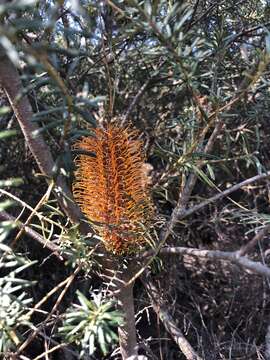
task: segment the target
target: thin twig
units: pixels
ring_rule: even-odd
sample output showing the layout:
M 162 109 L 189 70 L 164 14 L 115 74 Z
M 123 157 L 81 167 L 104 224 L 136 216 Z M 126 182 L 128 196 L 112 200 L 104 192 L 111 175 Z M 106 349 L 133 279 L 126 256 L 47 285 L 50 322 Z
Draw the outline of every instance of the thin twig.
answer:
M 56 345 L 52 348 L 47 350 L 41 354 L 34 358 L 34 360 L 38 360 L 41 359 L 47 355 L 52 353 L 53 352 L 62 348 L 68 346 L 68 344 L 64 343 Z
M 70 276 L 67 277 L 67 278 L 58 284 L 52 289 L 38 302 L 35 305 L 29 312 L 25 314 L 25 318 L 27 318 L 27 319 L 38 309 L 55 293 L 64 286 L 70 281 Z
M 70 96 L 69 91 L 64 81 L 50 62 L 47 57 L 44 53 L 40 55 L 39 53 L 34 51 L 34 56 L 39 59 L 39 60 L 43 65 L 51 77 L 56 83 L 59 87 L 66 99 L 67 103 L 67 118 L 64 125 L 64 128 L 62 136 L 60 140 L 60 146 L 63 146 L 65 140 L 67 136 L 71 126 L 71 115 L 73 107 L 73 99 L 71 95 Z
M 270 24 L 270 22 L 266 22 L 266 23 L 261 24 L 250 28 L 245 30 L 243 30 L 237 34 L 234 34 L 228 43 L 226 44 L 227 46 L 234 42 L 239 38 L 243 36 L 245 36 L 251 33 L 252 32 L 256 31 L 260 29 L 267 28 Z
M 237 95 L 226 104 L 221 107 L 216 109 L 209 117 L 207 126 L 203 129 L 199 143 L 201 144 L 212 122 L 216 119 L 219 114 L 225 111 L 229 111 L 243 96 L 252 84 L 258 79 L 266 65 L 269 61 L 269 57 L 266 56 L 258 65 L 258 69 L 254 74 L 250 74 L 242 81 L 238 95 Z M 174 226 L 182 215 L 187 212 L 186 207 L 192 192 L 197 181 L 197 173 L 191 173 L 188 178 L 182 192 L 179 196 L 177 204 L 173 211 L 170 219 L 167 225 L 167 230 L 162 234 L 164 234 L 162 238 L 161 243 L 165 243 L 168 237 L 173 230 Z M 212 133 L 204 149 L 204 153 L 210 153 L 212 150 L 216 139 L 221 131 L 223 127 L 223 122 L 220 120 L 218 120 Z M 203 161 L 197 167 L 203 166 Z
M 78 273 L 81 269 L 81 265 L 79 265 L 75 270 L 67 279 L 66 284 L 64 288 L 60 294 L 52 309 L 42 324 L 42 326 L 36 328 L 33 332 L 21 345 L 18 349 L 16 353 L 17 357 L 34 339 L 37 335 L 42 329 L 44 325 L 48 322 L 56 310 L 63 298 L 66 292 Z
M 270 224 L 262 228 L 249 242 L 241 247 L 238 253 L 239 253 L 240 256 L 244 256 L 245 255 L 253 249 L 260 240 L 261 240 L 269 233 L 270 229 Z
M 14 200 L 20 204 L 24 207 L 30 210 L 32 213 L 38 217 L 40 221 L 45 221 L 58 227 L 62 230 L 63 230 L 63 227 L 58 223 L 54 221 L 49 218 L 44 216 L 38 212 L 32 207 L 22 200 L 16 196 L 9 192 L 3 189 L 0 189 L 0 193 L 4 194 L 5 195 Z
M 0 214 L 0 219 L 11 221 L 15 223 L 19 228 L 23 229 L 24 232 L 33 239 L 38 242 L 44 247 L 52 251 L 54 255 L 58 257 L 61 260 L 65 259 L 60 254 L 61 251 L 59 247 L 53 243 L 45 239 L 38 233 L 32 229 L 28 226 L 26 226 L 21 222 L 17 220 L 12 216 L 5 211 L 1 211 Z
M 52 181 L 45 193 L 42 197 L 37 204 L 34 209 L 28 217 L 24 223 L 24 227 L 22 227 L 21 228 L 11 243 L 11 248 L 14 248 L 15 245 L 21 236 L 24 232 L 24 228 L 25 226 L 29 225 L 30 222 L 32 218 L 36 215 L 38 211 L 43 205 L 45 203 L 48 201 L 54 185 L 54 182 Z
M 161 79 L 157 78 L 157 76 L 160 70 L 165 63 L 166 61 L 167 60 L 163 61 L 162 61 L 158 67 L 158 68 L 154 73 L 154 75 L 153 75 L 146 80 L 137 93 L 134 97 L 129 106 L 123 117 L 122 122 L 121 120 L 121 125 L 124 125 L 127 121 L 132 111 L 141 98 L 142 96 L 150 85 L 153 83 L 159 82 L 159 81 L 163 80 L 163 78 Z
M 186 217 L 200 210 L 211 203 L 215 202 L 242 188 L 243 187 L 255 182 L 264 180 L 270 177 L 270 170 L 269 172 L 254 176 L 234 185 L 231 187 L 221 192 L 193 207 L 183 211 L 176 214 L 177 221 Z
M 65 349 L 64 347 L 62 351 L 66 354 L 64 354 L 64 359 L 66 360 L 70 359 L 74 360 L 74 358 L 77 359 L 79 359 L 79 354 L 72 350 L 71 348 L 67 347 Z M 53 337 L 47 336 L 44 332 L 43 334 L 42 332 L 38 335 L 45 340 L 49 341 L 52 345 L 58 345 L 59 343 L 52 338 Z
M 215 7 L 219 5 L 219 6 L 222 5 L 222 4 L 227 2 L 226 0 L 222 1 L 222 2 L 219 0 L 218 1 L 210 5 L 208 9 L 206 9 L 206 11 L 193 22 L 190 27 L 191 28 L 199 22 L 203 20 L 202 19 L 212 11 Z
M 142 96 L 145 92 L 150 83 L 151 83 L 152 79 L 153 78 L 150 78 L 145 81 L 145 82 L 135 96 L 129 106 L 126 112 L 123 117 L 123 119 L 121 123 L 121 125 L 124 125 L 128 119 L 132 111 L 141 98 Z

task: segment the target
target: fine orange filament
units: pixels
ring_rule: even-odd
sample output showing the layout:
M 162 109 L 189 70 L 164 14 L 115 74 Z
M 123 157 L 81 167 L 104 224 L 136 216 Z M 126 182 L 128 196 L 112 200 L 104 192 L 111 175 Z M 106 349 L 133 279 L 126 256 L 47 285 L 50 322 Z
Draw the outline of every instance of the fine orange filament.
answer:
M 118 127 L 113 125 L 109 125 L 104 129 L 96 129 L 93 137 L 84 137 L 74 145 L 76 149 L 84 150 L 95 153 L 95 157 L 84 155 L 80 155 L 76 158 L 75 163 L 77 169 L 75 173 L 75 182 L 73 186 L 73 191 L 75 199 L 88 219 L 98 226 L 107 250 L 111 251 L 117 254 L 121 254 L 136 250 L 137 247 L 144 242 L 144 238 L 142 234 L 142 224 L 146 224 L 150 210 L 150 203 L 146 188 L 146 180 L 143 171 L 144 160 L 141 142 L 136 139 L 137 132 L 126 128 Z

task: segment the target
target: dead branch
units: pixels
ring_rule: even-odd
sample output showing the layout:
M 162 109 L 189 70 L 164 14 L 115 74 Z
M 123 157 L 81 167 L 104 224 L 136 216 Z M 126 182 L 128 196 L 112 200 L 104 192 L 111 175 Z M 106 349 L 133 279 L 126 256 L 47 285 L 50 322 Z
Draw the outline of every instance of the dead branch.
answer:
M 250 270 L 253 272 L 266 277 L 270 277 L 270 268 L 262 264 L 262 263 L 251 260 L 244 256 L 240 255 L 239 251 L 228 252 L 224 251 L 214 250 L 203 250 L 194 248 L 180 247 L 164 247 L 160 252 L 161 255 L 188 255 L 202 258 L 206 258 L 214 260 L 223 260 L 228 261 L 234 264 L 238 265 L 244 269 Z M 156 253 L 154 251 L 144 252 L 144 256 L 152 256 Z
M 154 310 L 159 317 L 166 329 L 180 349 L 185 356 L 187 360 L 202 360 L 202 358 L 197 354 L 188 341 L 184 336 L 181 330 L 177 326 L 173 318 L 167 309 L 167 306 L 163 303 L 158 290 L 151 279 L 149 274 L 142 276 L 142 281 L 152 304 Z
M 245 255 L 252 250 L 260 240 L 261 240 L 269 233 L 270 229 L 270 224 L 268 225 L 267 225 L 260 230 L 247 244 L 242 246 L 239 251 L 238 250 L 239 255 L 243 256 Z

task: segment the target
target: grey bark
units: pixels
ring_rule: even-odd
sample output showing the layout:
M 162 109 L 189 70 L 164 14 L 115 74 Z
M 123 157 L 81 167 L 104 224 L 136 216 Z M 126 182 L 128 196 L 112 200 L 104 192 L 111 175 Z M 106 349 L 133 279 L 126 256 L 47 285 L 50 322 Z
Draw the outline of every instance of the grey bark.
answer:
M 123 360 L 126 360 L 131 358 L 134 360 L 138 360 L 138 355 L 136 335 L 135 316 L 134 306 L 133 287 L 133 283 L 126 287 L 122 288 L 120 292 L 117 296 L 119 307 L 122 312 L 124 316 L 124 322 L 122 326 L 119 326 L 118 330 L 119 338 L 119 342 L 121 353 Z
M 154 310 L 159 317 L 164 326 L 186 358 L 188 360 L 203 360 L 196 352 L 186 338 L 176 323 L 172 316 L 169 312 L 165 304 L 162 300 L 159 292 L 157 288 L 151 279 L 150 274 L 148 273 L 142 277 L 142 281 L 145 288 L 151 301 Z

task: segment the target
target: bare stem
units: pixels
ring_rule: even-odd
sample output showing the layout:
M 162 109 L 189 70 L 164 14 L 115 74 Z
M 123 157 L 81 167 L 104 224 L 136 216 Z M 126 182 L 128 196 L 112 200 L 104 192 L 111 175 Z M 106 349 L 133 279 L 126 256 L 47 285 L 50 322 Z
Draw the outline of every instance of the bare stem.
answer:
M 134 281 L 130 282 L 129 281 L 132 275 L 133 269 L 131 264 L 126 268 L 121 271 L 117 271 L 118 264 L 114 263 L 115 264 L 111 264 L 109 272 L 113 274 L 113 278 L 108 275 L 111 280 L 109 286 L 112 290 L 116 288 L 117 290 L 116 297 L 118 304 L 119 309 L 123 315 L 123 324 L 119 326 L 118 330 L 119 338 L 119 342 L 121 354 L 123 360 L 131 359 L 133 360 L 137 360 L 138 356 L 135 319 L 134 302 L 133 291 Z M 112 267 L 114 270 L 112 271 Z
M 134 302 L 133 291 L 133 287 L 134 283 L 122 288 L 120 292 L 119 292 L 117 296 L 119 308 L 123 312 L 124 321 L 122 325 L 118 329 L 119 338 L 119 342 L 121 353 L 123 360 L 130 359 L 137 360 L 138 353 L 137 348 L 136 332 L 135 319 Z
M 123 322 L 118 329 L 120 350 L 123 360 L 138 360 L 138 348 L 136 336 L 136 330 L 135 317 L 134 302 L 133 289 L 135 281 L 133 279 L 133 275 L 137 269 L 137 263 L 132 261 L 129 264 L 125 263 L 124 267 L 122 262 L 115 258 L 112 254 L 108 253 L 102 261 L 102 271 L 100 275 L 104 282 L 106 282 L 109 293 L 109 296 L 116 298 L 118 303 L 118 307 L 123 316 Z

